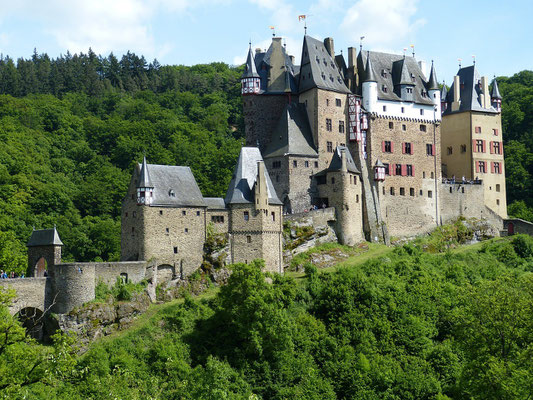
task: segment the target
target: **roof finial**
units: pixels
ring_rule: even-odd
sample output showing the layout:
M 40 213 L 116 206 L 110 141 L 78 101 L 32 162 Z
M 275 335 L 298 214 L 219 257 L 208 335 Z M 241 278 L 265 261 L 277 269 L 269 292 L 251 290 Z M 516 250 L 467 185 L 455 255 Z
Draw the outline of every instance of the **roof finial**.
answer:
M 473 61 L 473 65 L 477 64 L 476 63 L 476 56 L 474 55 L 472 55 Z
M 364 38 L 365 40 L 365 36 L 361 36 L 360 39 L 360 51 L 362 51 L 363 41 Z
M 412 55 L 414 59 L 415 57 L 415 48 L 414 44 L 411 44 L 410 46 L 412 49 Z
M 307 15 L 299 15 L 298 18 L 299 22 L 303 20 L 304 22 L 304 35 L 308 34 L 307 33 L 307 28 L 306 21 Z
M 249 47 L 251 50 L 251 37 L 249 40 Z
M 272 35 L 273 37 L 277 36 L 275 34 L 275 26 L 271 26 L 269 27 L 272 31 Z
M 458 58 L 459 65 L 459 69 L 461 69 L 461 63 L 462 59 L 460 58 Z

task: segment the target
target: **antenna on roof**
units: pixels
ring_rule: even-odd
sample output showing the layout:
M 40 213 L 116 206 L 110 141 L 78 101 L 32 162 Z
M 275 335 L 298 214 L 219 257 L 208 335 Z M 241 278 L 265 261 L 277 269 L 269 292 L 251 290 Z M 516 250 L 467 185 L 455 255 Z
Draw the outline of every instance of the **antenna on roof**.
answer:
M 410 46 L 412 50 L 412 55 L 414 59 L 415 56 L 415 48 L 414 44 L 411 44 Z
M 462 59 L 460 58 L 458 58 L 459 66 L 460 69 L 461 67 L 461 63 Z
M 474 55 L 472 55 L 473 61 L 473 65 L 477 64 L 476 63 L 476 56 Z
M 360 39 L 360 52 L 362 49 L 363 44 L 363 39 L 365 39 L 365 36 L 361 36 Z

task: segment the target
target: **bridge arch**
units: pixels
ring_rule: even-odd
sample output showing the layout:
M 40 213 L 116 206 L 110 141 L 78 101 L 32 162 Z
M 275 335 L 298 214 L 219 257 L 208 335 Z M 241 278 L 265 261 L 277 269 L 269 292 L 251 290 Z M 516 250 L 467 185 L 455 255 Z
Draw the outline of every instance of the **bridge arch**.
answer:
M 23 309 L 29 307 L 41 310 L 45 310 L 51 303 L 50 294 L 51 293 L 49 280 L 45 277 L 38 278 L 24 278 L 6 279 L 0 281 L 0 286 L 6 289 L 13 289 L 16 291 L 16 295 L 9 309 L 11 315 L 14 315 L 18 313 Z

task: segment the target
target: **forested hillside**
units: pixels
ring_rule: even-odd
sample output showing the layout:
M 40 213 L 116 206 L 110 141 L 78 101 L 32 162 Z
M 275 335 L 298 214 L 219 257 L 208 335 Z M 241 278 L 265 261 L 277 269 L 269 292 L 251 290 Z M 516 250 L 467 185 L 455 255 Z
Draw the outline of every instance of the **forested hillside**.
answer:
M 381 256 L 359 263 L 356 256 L 347 260 L 339 270 L 320 272 L 310 263 L 305 264 L 305 276 L 298 282 L 289 276 L 274 275 L 269 282 L 261 272 L 259 263 L 236 265 L 228 283 L 212 296 L 201 300 L 188 297 L 184 302 L 155 306 L 160 312 L 126 333 L 93 344 L 82 358 L 75 356 L 75 339 L 57 335 L 54 346 L 42 346 L 23 336 L 23 329 L 13 323 L 5 305 L 9 299 L 0 290 L 0 397 L 11 399 L 172 399 L 217 400 L 224 399 L 349 400 L 469 399 L 473 400 L 530 399 L 533 394 L 533 361 L 531 344 L 533 340 L 533 238 L 519 235 L 438 254 L 431 254 L 423 250 L 429 246 L 422 241 L 382 252 Z M 432 239 L 449 245 L 448 230 L 438 231 Z M 459 222 L 457 234 L 465 235 L 464 225 Z
M 240 68 L 233 68 L 221 63 L 192 66 L 162 66 L 155 60 L 148 64 L 144 58 L 129 52 L 119 60 L 112 54 L 103 58 L 90 51 L 86 54 L 68 55 L 53 59 L 36 51 L 30 59 L 0 58 L 0 246 L 0 269 L 21 272 L 26 268 L 25 244 L 33 227 L 42 228 L 56 225 L 65 244 L 64 260 L 118 260 L 120 249 L 120 204 L 135 162 L 140 161 L 144 153 L 151 163 L 190 165 L 205 196 L 224 196 L 243 137 L 242 114 L 239 85 Z M 511 215 L 533 220 L 533 71 L 523 71 L 510 78 L 498 77 L 503 98 L 503 117 L 509 209 Z

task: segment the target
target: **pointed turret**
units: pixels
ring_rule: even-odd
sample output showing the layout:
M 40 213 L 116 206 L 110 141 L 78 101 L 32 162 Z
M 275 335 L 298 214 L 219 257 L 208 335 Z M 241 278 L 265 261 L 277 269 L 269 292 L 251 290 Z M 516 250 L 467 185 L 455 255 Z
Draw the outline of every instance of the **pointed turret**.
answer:
M 374 168 L 374 180 L 377 181 L 384 181 L 385 179 L 385 166 L 379 158 L 376 161 Z
M 370 58 L 370 52 L 367 52 L 367 57 L 365 71 L 365 78 L 362 83 L 362 96 L 363 102 L 362 102 L 364 109 L 368 112 L 373 112 L 377 111 L 378 90 L 377 87 L 377 78 L 373 70 L 372 64 Z
M 247 60 L 245 66 L 245 70 L 241 77 L 241 94 L 245 95 L 256 94 L 260 93 L 260 77 L 257 71 L 251 46 L 250 44 Z
M 139 175 L 139 178 L 137 186 L 137 205 L 150 205 L 153 200 L 153 191 L 154 187 L 151 181 L 149 171 L 148 165 L 145 157 L 143 157 L 143 161 Z
M 433 90 L 439 90 L 439 87 L 433 62 L 432 62 L 430 75 L 427 86 L 428 91 Z
M 494 79 L 491 94 L 491 105 L 499 112 L 501 112 L 501 104 L 502 98 L 499 91 L 498 85 L 496 79 Z
M 370 54 L 371 53 L 367 52 L 367 60 L 365 70 L 365 78 L 363 82 L 377 82 L 377 79 L 373 70 L 370 58 Z
M 393 67 L 392 74 L 394 86 L 394 90 L 396 94 L 400 98 L 405 101 L 414 101 L 414 89 L 415 85 L 414 76 L 411 76 L 406 58 L 405 57 L 397 61 L 393 62 Z
M 432 60 L 430 75 L 429 79 L 427 83 L 427 93 L 429 97 L 433 103 L 436 115 L 440 118 L 441 112 L 441 95 L 440 90 L 437 79 L 434 64 Z

